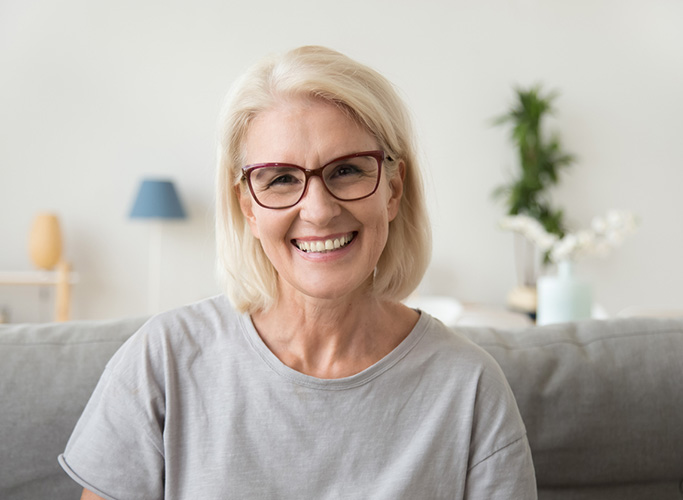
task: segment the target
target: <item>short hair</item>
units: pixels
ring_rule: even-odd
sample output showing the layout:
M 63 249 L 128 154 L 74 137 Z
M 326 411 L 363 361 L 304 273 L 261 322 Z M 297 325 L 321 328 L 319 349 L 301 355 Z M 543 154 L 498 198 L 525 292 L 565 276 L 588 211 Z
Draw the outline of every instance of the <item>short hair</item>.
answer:
M 344 111 L 376 138 L 380 147 L 395 160 L 401 160 L 405 166 L 403 193 L 397 216 L 389 224 L 388 240 L 376 266 L 372 292 L 374 296 L 397 301 L 404 299 L 416 288 L 423 276 L 431 256 L 431 230 L 426 209 L 421 175 L 416 154 L 411 123 L 407 109 L 390 82 L 376 71 L 338 52 L 320 46 L 305 46 L 265 59 L 248 70 L 230 89 L 220 119 L 218 158 L 216 182 L 216 235 L 218 272 L 223 290 L 238 311 L 251 313 L 269 308 L 278 300 L 277 273 L 262 248 L 259 240 L 254 237 L 242 212 L 235 187 L 241 183 L 245 155 L 244 144 L 249 127 L 255 117 L 285 99 L 296 97 L 307 97 L 324 100 Z M 397 174 L 398 161 L 384 163 L 388 179 Z

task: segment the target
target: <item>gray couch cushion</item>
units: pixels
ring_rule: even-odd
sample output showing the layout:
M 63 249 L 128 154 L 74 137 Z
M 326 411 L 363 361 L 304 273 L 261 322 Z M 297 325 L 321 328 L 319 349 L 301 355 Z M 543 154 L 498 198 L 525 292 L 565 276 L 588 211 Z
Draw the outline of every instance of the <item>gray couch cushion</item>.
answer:
M 6 500 L 43 499 L 75 499 L 80 497 L 80 489 L 62 470 L 57 461 L 106 363 L 116 350 L 143 322 L 142 318 L 121 321 L 99 322 L 75 322 L 39 325 L 0 325 L 0 393 L 2 397 L 0 412 L 0 498 Z
M 490 329 L 457 328 L 494 356 L 509 380 L 526 424 L 536 470 L 540 499 L 586 498 L 621 499 L 681 498 L 678 485 L 683 478 L 683 320 L 634 319 L 593 321 L 526 329 L 515 332 Z

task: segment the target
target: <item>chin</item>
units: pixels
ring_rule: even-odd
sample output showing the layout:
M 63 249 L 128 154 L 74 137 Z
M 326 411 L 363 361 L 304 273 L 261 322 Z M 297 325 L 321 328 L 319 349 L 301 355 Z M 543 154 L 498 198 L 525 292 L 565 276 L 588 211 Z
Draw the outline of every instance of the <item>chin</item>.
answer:
M 292 287 L 302 295 L 313 299 L 333 301 L 347 299 L 353 300 L 359 297 L 371 297 L 371 288 L 372 276 L 364 281 L 359 282 L 357 286 L 320 286 L 320 282 L 316 283 L 312 283 L 308 287 L 305 283 Z M 325 278 L 325 281 L 332 284 L 338 283 L 345 278 Z M 292 289 L 288 286 L 283 289 L 286 296 L 292 296 Z

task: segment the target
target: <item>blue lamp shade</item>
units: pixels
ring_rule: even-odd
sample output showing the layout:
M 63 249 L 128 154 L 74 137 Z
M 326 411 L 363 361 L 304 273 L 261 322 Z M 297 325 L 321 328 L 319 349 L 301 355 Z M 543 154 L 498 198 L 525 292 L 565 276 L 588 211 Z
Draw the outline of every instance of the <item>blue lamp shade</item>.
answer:
M 174 219 L 185 219 L 186 215 L 174 185 L 172 181 L 156 180 L 147 179 L 142 181 L 130 215 L 131 218 L 151 218 Z

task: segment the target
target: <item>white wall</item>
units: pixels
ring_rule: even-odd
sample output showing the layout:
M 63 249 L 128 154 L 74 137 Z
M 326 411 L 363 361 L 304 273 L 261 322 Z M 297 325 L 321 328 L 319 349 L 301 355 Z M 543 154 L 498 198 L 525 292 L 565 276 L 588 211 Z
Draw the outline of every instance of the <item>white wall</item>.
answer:
M 348 0 L 344 2 L 259 0 L 239 2 L 220 0 L 167 1 L 3 0 L 0 11 L 0 270 L 29 270 L 26 242 L 32 215 L 41 210 L 55 210 L 61 216 L 69 259 L 80 273 L 81 282 L 74 290 L 74 315 L 78 318 L 109 318 L 146 312 L 147 228 L 126 218 L 139 180 L 147 174 L 175 178 L 192 219 L 164 228 L 162 307 L 171 307 L 218 292 L 213 276 L 212 215 L 215 122 L 222 97 L 235 76 L 262 55 L 304 44 L 327 44 L 377 68 L 397 84 L 412 109 L 420 139 L 432 204 L 435 241 L 433 263 L 421 291 L 451 294 L 461 300 L 501 304 L 515 282 L 511 235 L 496 228 L 504 209 L 489 197 L 515 163 L 505 130 L 490 127 L 490 118 L 503 112 L 513 99 L 512 86 L 539 82 L 562 92 L 553 126 L 561 132 L 566 149 L 580 157 L 554 198 L 578 226 L 610 208 L 632 209 L 642 217 L 641 231 L 607 260 L 586 260 L 579 268 L 594 281 L 599 302 L 612 314 L 632 304 L 683 305 L 683 232 L 681 227 L 683 171 L 683 4 L 680 0 L 627 1 L 457 0 Z M 0 287 L 0 304 L 11 308 L 14 321 L 32 320 L 39 304 L 38 290 Z

